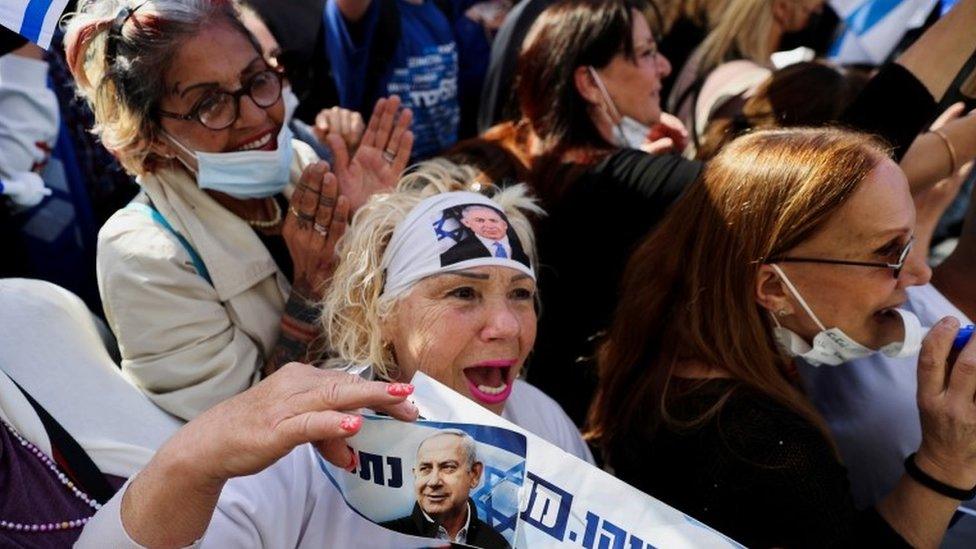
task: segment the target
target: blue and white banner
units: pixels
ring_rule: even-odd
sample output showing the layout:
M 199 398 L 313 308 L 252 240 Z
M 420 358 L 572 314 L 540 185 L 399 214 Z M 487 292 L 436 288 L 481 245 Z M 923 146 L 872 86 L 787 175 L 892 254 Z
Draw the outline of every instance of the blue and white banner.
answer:
M 496 426 L 426 421 L 407 423 L 367 414 L 360 432 L 346 440 L 357 456 L 356 467 L 343 471 L 319 457 L 320 467 L 348 504 L 357 514 L 387 529 L 414 536 L 423 535 L 416 523 L 445 514 L 453 507 L 462 509 L 471 501 L 476 513 L 468 521 L 467 545 L 487 549 L 506 549 L 512 546 L 519 526 L 519 497 L 525 483 L 526 438 L 522 434 Z M 486 534 L 483 530 L 489 528 L 498 534 Z M 470 443 L 469 448 L 463 445 L 463 439 Z
M 527 440 L 525 483 L 520 496 L 520 521 L 513 548 L 557 547 L 583 547 L 587 549 L 650 549 L 654 547 L 681 548 L 742 547 L 734 541 L 695 519 L 640 491 L 494 414 L 420 372 L 411 381 L 415 387 L 413 398 L 423 417 L 440 421 L 493 425 L 524 434 Z
M 21 35 L 33 42 L 46 49 L 50 47 L 55 28 L 67 5 L 70 0 L 1 0 L 0 5 L 0 25 Z
M 833 61 L 840 63 L 863 63 L 879 65 L 886 60 L 907 31 L 922 26 L 939 0 L 830 0 L 830 4 L 845 26 L 845 30 L 832 46 L 829 56 Z

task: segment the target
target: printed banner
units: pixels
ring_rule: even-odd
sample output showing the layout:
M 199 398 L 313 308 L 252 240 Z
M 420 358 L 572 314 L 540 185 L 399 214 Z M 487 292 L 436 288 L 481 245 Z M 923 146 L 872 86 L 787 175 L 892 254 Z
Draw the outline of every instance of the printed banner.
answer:
M 649 549 L 655 547 L 681 548 L 726 547 L 742 547 L 734 541 L 695 519 L 639 491 L 607 473 L 565 452 L 553 445 L 494 414 L 421 373 L 417 373 L 412 381 L 415 387 L 413 398 L 424 418 L 447 422 L 457 422 L 493 425 L 524 434 L 527 442 L 525 482 L 520 495 L 519 522 L 513 546 L 517 548 L 560 547 L 583 547 L 587 549 Z
M 519 524 L 519 498 L 525 483 L 526 437 L 520 433 L 494 426 L 426 421 L 406 423 L 382 417 L 365 415 L 365 422 L 359 433 L 347 441 L 358 457 L 357 466 L 348 471 L 340 469 L 319 457 L 320 467 L 356 513 L 382 527 L 406 535 L 464 541 L 453 545 L 489 549 L 508 549 L 514 545 Z
M 57 24 L 70 0 L 1 0 L 0 5 L 0 25 L 21 35 L 45 49 L 49 48 Z

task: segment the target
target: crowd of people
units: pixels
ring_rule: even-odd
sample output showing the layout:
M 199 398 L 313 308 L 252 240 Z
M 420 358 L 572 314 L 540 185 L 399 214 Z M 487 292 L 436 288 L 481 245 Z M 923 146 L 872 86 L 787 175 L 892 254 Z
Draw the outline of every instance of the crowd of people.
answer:
M 92 179 L 115 165 L 103 205 L 94 260 L 69 274 L 98 288 L 95 299 L 41 280 L 0 278 L 0 545 L 31 547 L 254 547 L 393 546 L 397 530 L 456 542 L 502 544 L 463 497 L 449 521 L 419 499 L 412 515 L 384 524 L 390 533 L 358 540 L 358 516 L 319 472 L 320 457 L 342 469 L 356 468 L 358 455 L 345 442 L 362 429 L 364 408 L 407 422 L 418 419 L 410 381 L 419 371 L 521 428 L 748 546 L 973 546 L 976 533 L 976 344 L 956 341 L 961 328 L 976 319 L 976 296 L 967 283 L 976 265 L 976 203 L 970 200 L 976 139 L 976 0 L 934 1 L 933 16 L 878 67 L 840 67 L 823 58 L 824 0 L 301 0 L 78 0 L 50 52 L 5 34 L 0 45 L 0 191 L 4 193 L 3 229 L 8 235 L 52 220 L 54 147 L 86 142 L 96 151 L 79 160 Z M 478 485 L 482 466 L 464 432 L 444 431 L 416 450 L 464 455 L 466 482 Z M 948 239 L 936 229 L 961 202 Z M 57 94 L 57 66 L 76 97 Z M 797 43 L 811 48 L 773 55 Z M 936 260 L 935 245 L 952 250 Z M 30 250 L 11 250 L 23 262 Z

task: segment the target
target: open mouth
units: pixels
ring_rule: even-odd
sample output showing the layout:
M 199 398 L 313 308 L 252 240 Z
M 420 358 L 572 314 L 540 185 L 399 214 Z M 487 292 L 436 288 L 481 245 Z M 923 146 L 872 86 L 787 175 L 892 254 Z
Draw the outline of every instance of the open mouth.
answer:
M 873 315 L 874 319 L 880 322 L 889 322 L 892 320 L 899 320 L 902 318 L 895 309 L 899 308 L 902 304 L 900 303 L 895 305 L 877 310 Z
M 464 369 L 463 372 L 470 391 L 477 400 L 486 404 L 493 404 L 504 402 L 511 393 L 513 382 L 510 375 L 516 360 L 501 360 L 484 362 Z
M 273 146 L 272 139 L 274 132 L 269 131 L 255 139 L 245 143 L 236 149 L 238 151 L 265 150 L 273 150 Z

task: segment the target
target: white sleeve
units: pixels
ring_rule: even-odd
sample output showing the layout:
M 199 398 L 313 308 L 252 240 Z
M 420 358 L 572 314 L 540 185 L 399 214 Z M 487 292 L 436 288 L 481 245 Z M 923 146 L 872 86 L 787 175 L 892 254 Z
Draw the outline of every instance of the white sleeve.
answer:
M 131 481 L 129 481 L 99 510 L 85 526 L 79 538 L 73 546 L 77 549 L 101 549 L 109 547 L 116 549 L 147 549 L 130 538 L 123 526 L 121 516 L 121 505 L 122 499 Z M 199 541 L 184 549 L 194 549 L 200 546 Z
M 309 491 L 314 484 L 313 474 L 317 468 L 309 445 L 302 445 L 265 470 L 254 475 L 232 479 L 226 483 L 222 491 L 212 518 L 202 539 L 187 547 L 221 549 L 229 547 L 251 547 L 290 548 L 299 546 L 313 507 L 324 492 L 320 490 L 316 497 L 310 496 Z M 113 498 L 105 504 L 85 527 L 75 547 L 82 549 L 99 549 L 108 547 L 122 549 L 143 549 L 140 545 L 130 538 L 123 527 L 121 517 L 121 500 L 128 485 L 128 481 Z
M 298 547 L 303 538 L 312 508 L 320 494 L 309 494 L 313 483 L 311 476 L 317 468 L 309 445 L 301 445 L 270 467 L 257 474 L 233 479 L 226 484 L 218 502 L 214 515 L 202 541 L 201 547 L 219 549 L 230 547 L 262 547 L 287 548 Z
M 502 414 L 504 418 L 529 431 L 565 451 L 591 464 L 595 464 L 592 453 L 575 425 L 562 409 L 557 402 L 537 388 L 525 381 L 517 380 L 511 397 Z

